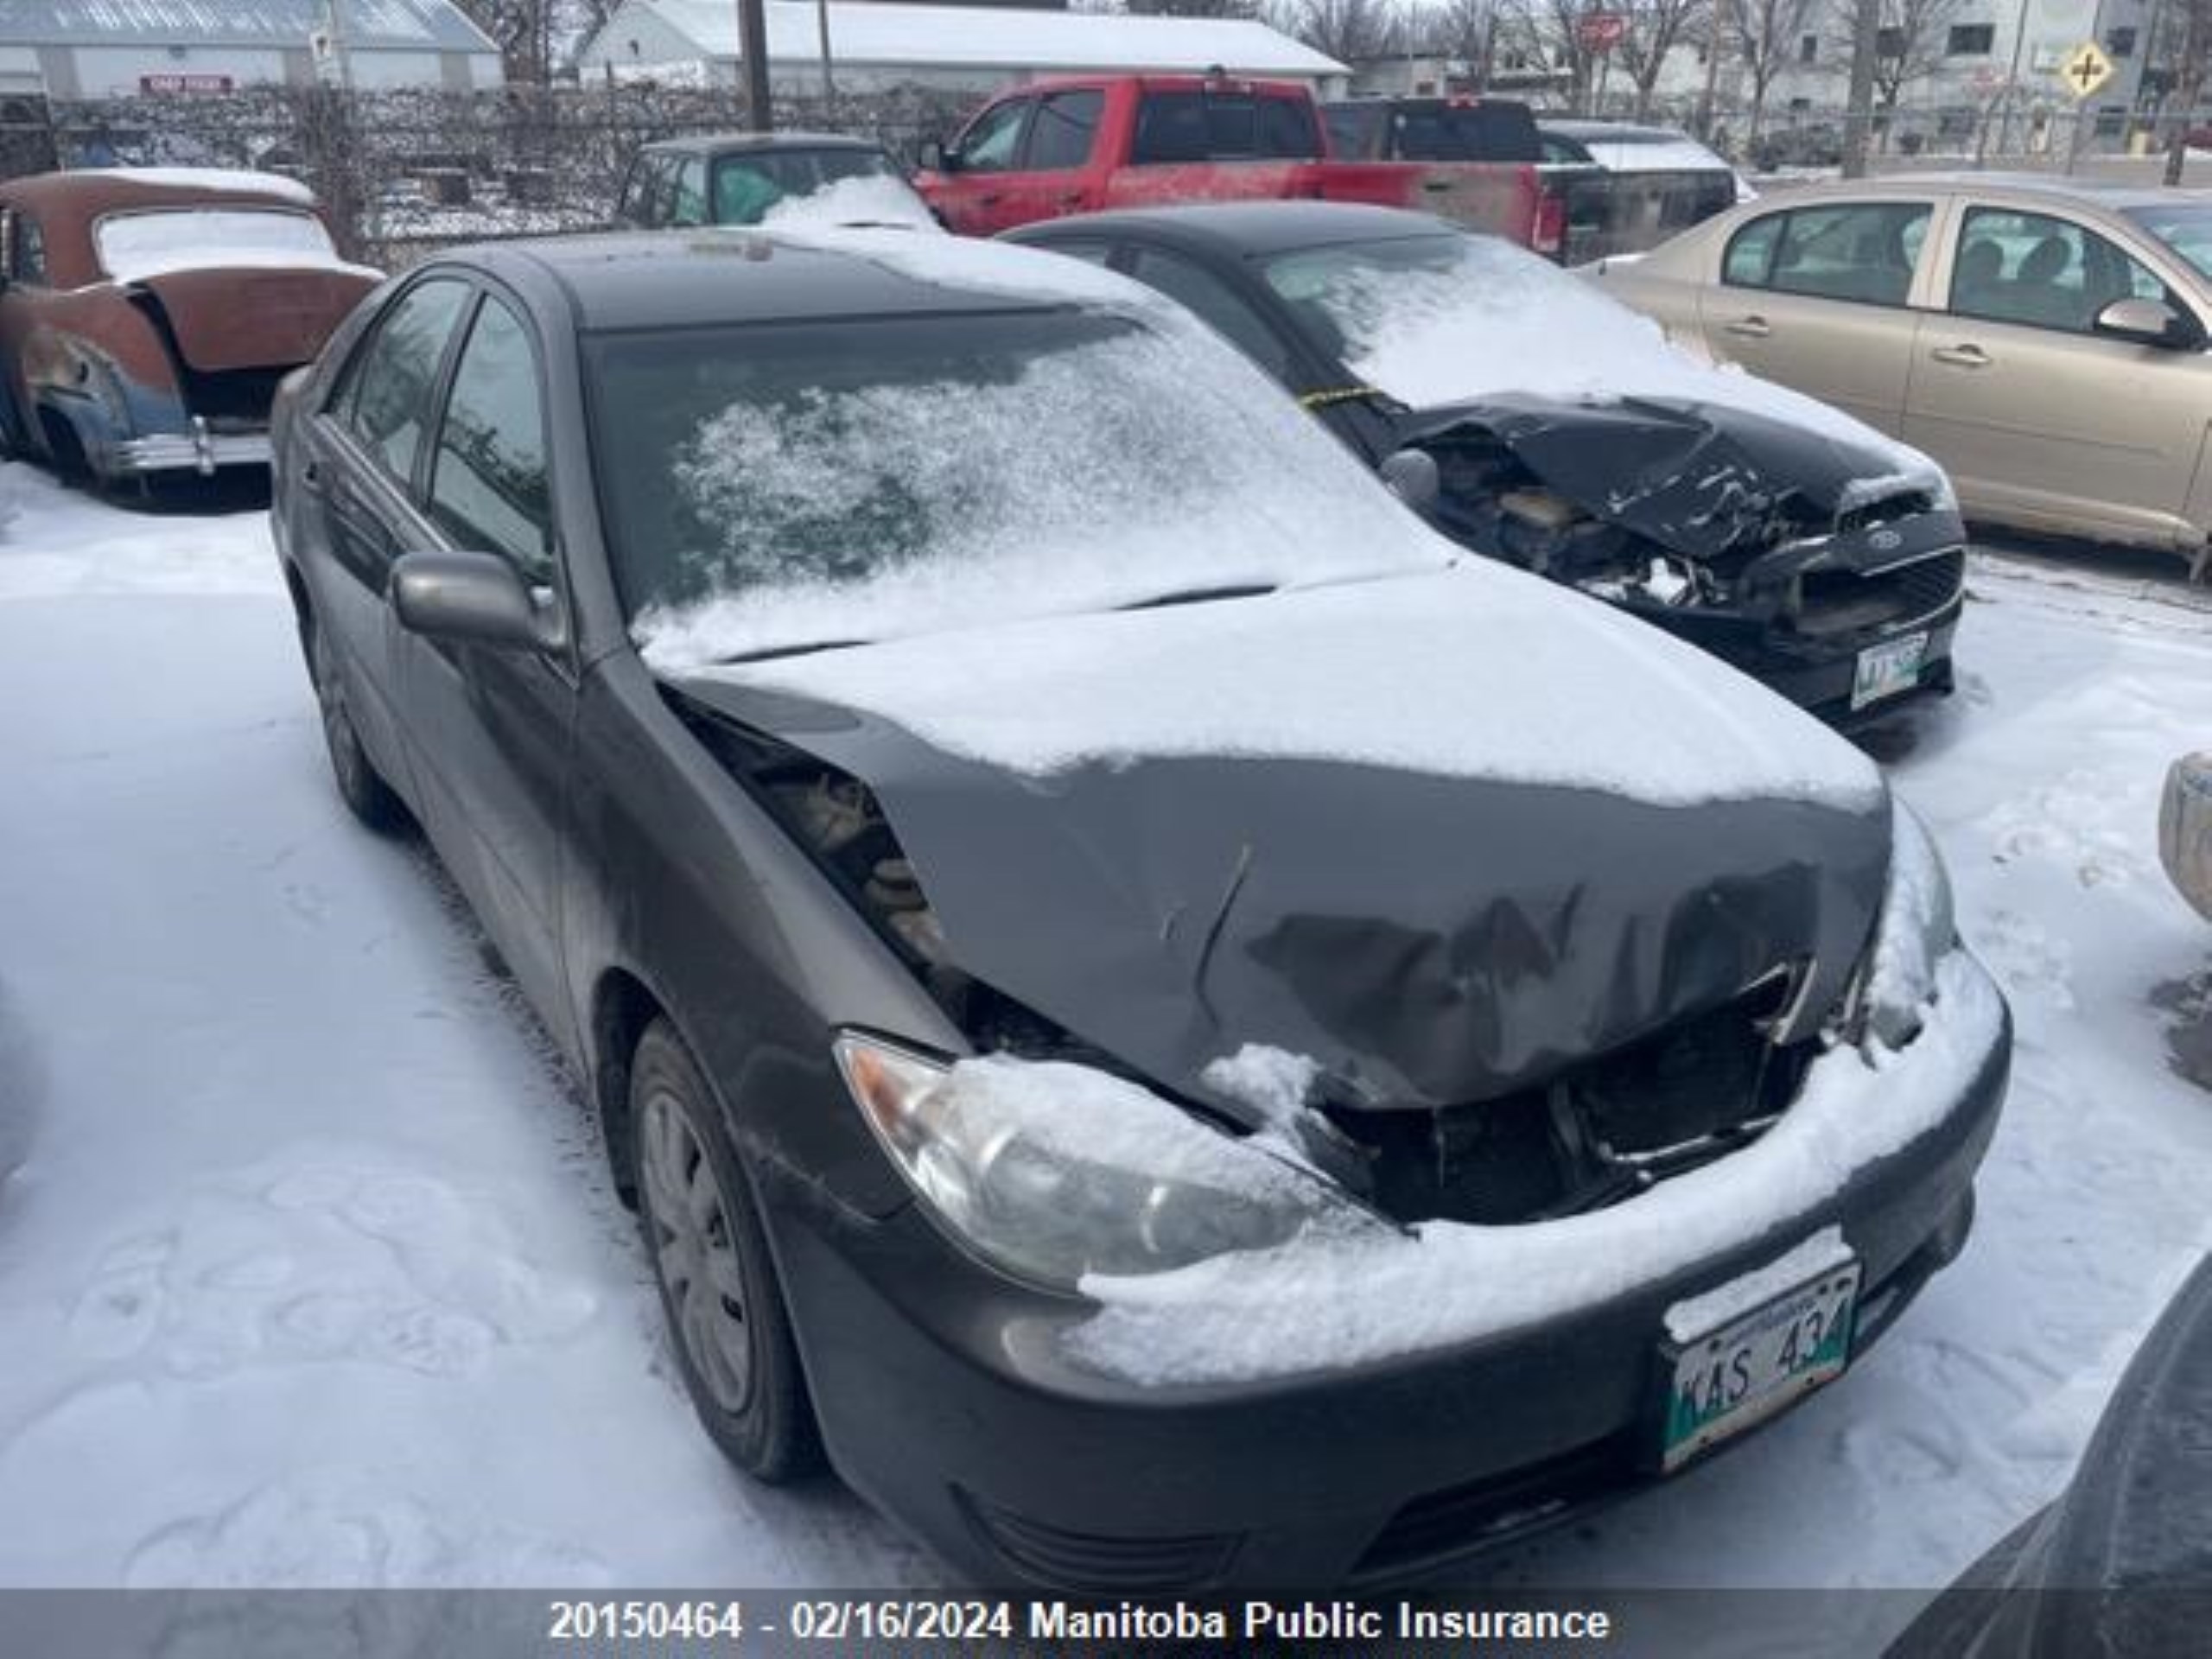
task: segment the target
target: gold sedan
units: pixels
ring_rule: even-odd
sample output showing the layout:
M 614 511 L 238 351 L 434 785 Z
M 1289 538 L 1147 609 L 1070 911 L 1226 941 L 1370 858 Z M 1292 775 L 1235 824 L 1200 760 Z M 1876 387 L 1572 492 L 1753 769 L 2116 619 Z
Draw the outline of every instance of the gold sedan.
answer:
M 1589 274 L 1623 301 L 1656 318 L 1680 343 L 1827 401 L 1933 455 L 1952 475 L 1967 516 L 1994 524 L 2175 551 L 2204 575 L 2212 518 L 2212 195 L 2037 176 L 1924 175 L 1817 186 L 1747 204 L 1697 226 L 1638 260 L 1605 262 Z

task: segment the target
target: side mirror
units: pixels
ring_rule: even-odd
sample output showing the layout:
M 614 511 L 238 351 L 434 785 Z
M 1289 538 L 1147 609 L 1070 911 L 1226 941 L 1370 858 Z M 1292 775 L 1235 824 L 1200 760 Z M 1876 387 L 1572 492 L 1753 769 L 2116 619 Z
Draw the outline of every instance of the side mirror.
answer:
M 566 637 L 556 607 L 534 598 L 514 568 L 500 556 L 480 553 L 416 552 L 401 556 L 391 569 L 391 601 L 402 626 L 427 638 L 448 639 L 502 649 L 545 650 L 560 647 Z
M 2192 349 L 2203 344 L 2202 328 L 2162 301 L 2133 296 L 2111 302 L 2098 313 L 2092 326 L 2098 334 L 2143 345 L 2176 349 Z
M 1441 494 L 1440 471 L 1433 457 L 1424 450 L 1403 448 L 1383 459 L 1377 471 L 1382 481 L 1405 505 L 1424 513 L 1434 506 Z
M 917 151 L 918 164 L 922 169 L 940 173 L 950 173 L 958 170 L 959 160 L 957 150 L 936 139 L 929 139 L 922 142 Z

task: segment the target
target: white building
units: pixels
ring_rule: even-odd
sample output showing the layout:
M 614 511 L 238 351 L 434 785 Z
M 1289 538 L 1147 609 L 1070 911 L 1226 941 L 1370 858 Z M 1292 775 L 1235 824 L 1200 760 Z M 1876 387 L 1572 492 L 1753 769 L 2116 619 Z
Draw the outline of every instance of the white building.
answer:
M 835 0 L 827 6 L 832 75 L 839 91 L 864 91 L 900 85 L 981 93 L 1050 74 L 1109 73 L 1198 73 L 1216 67 L 1233 75 L 1303 80 L 1326 96 L 1342 88 L 1350 75 L 1346 67 L 1259 22 L 977 7 L 867 3 L 862 0 Z M 628 0 L 577 54 L 584 79 L 600 76 L 734 83 L 741 63 L 735 0 Z M 819 10 L 812 0 L 767 0 L 766 6 L 770 80 L 776 90 L 812 93 L 822 86 Z
M 39 92 L 61 100 L 138 94 L 185 97 L 231 91 L 261 83 L 310 85 L 319 73 L 316 41 L 328 35 L 334 0 L 0 0 L 0 91 Z M 464 91 L 499 86 L 503 79 L 498 49 L 448 0 L 335 0 L 352 81 L 363 89 L 410 86 Z

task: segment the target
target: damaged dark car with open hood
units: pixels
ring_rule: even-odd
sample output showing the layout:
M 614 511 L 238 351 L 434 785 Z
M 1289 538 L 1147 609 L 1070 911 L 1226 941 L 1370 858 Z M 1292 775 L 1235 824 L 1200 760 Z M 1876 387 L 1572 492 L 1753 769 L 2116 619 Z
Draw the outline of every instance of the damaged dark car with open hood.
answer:
M 1319 202 L 1205 205 L 1063 219 L 1016 232 L 1008 238 L 1107 262 L 1180 301 L 1243 349 L 1459 543 L 1603 598 L 1709 651 L 1825 718 L 1847 725 L 1887 715 L 1914 696 L 1952 689 L 1951 646 L 1962 602 L 1966 537 L 1948 480 L 1927 458 L 1821 403 L 1745 374 L 1700 363 L 1588 283 L 1498 240 L 1396 210 Z
M 418 822 L 596 1103 L 619 1189 L 636 1206 L 684 1381 L 706 1432 L 754 1477 L 791 1479 L 821 1460 L 975 1582 L 1101 1592 L 1400 1581 L 1694 1465 L 1840 1378 L 1962 1245 L 2009 1067 L 2007 1009 L 1959 938 L 1934 844 L 1864 757 L 1814 720 L 1680 642 L 1443 538 L 1189 314 L 1113 273 L 1029 251 L 887 231 L 730 232 L 516 243 L 434 258 L 357 314 L 276 410 L 276 538 L 340 795 L 370 824 Z

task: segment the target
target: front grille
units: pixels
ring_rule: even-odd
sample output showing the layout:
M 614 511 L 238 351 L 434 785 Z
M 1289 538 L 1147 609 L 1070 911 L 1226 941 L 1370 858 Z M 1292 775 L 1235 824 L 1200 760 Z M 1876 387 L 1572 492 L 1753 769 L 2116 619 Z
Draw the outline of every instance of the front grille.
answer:
M 1964 550 L 1955 550 L 1873 573 L 1834 570 L 1808 572 L 1801 579 L 1800 601 L 1794 618 L 1798 632 L 1824 637 L 1859 632 L 1931 616 L 1955 602 L 1962 592 L 1965 568 Z
M 1778 973 L 1717 1008 L 1678 1020 L 1656 1033 L 1569 1068 L 1542 1084 L 1504 1096 L 1430 1112 L 1334 1109 L 1329 1116 L 1365 1152 L 1373 1200 L 1382 1211 L 1404 1223 L 1444 1219 L 1478 1224 L 1508 1224 L 1541 1220 L 1605 1207 L 1733 1151 L 1769 1128 L 1796 1092 L 1811 1054 L 1807 1043 L 1777 1047 L 1767 1029 L 1794 989 L 1794 976 Z
M 1633 1478 L 1636 1466 L 1635 1445 L 1628 1436 L 1615 1436 L 1519 1470 L 1417 1497 L 1402 1507 L 1363 1553 L 1348 1576 L 1351 1584 L 1396 1579 L 1420 1567 L 1491 1548 L 1553 1526 Z
M 961 1491 L 962 1503 L 983 1537 L 1014 1569 L 1033 1580 L 1057 1587 L 1132 1594 L 1207 1587 L 1219 1582 L 1240 1541 L 1239 1535 L 1211 1534 L 1128 1538 L 1076 1532 L 1020 1516 Z

